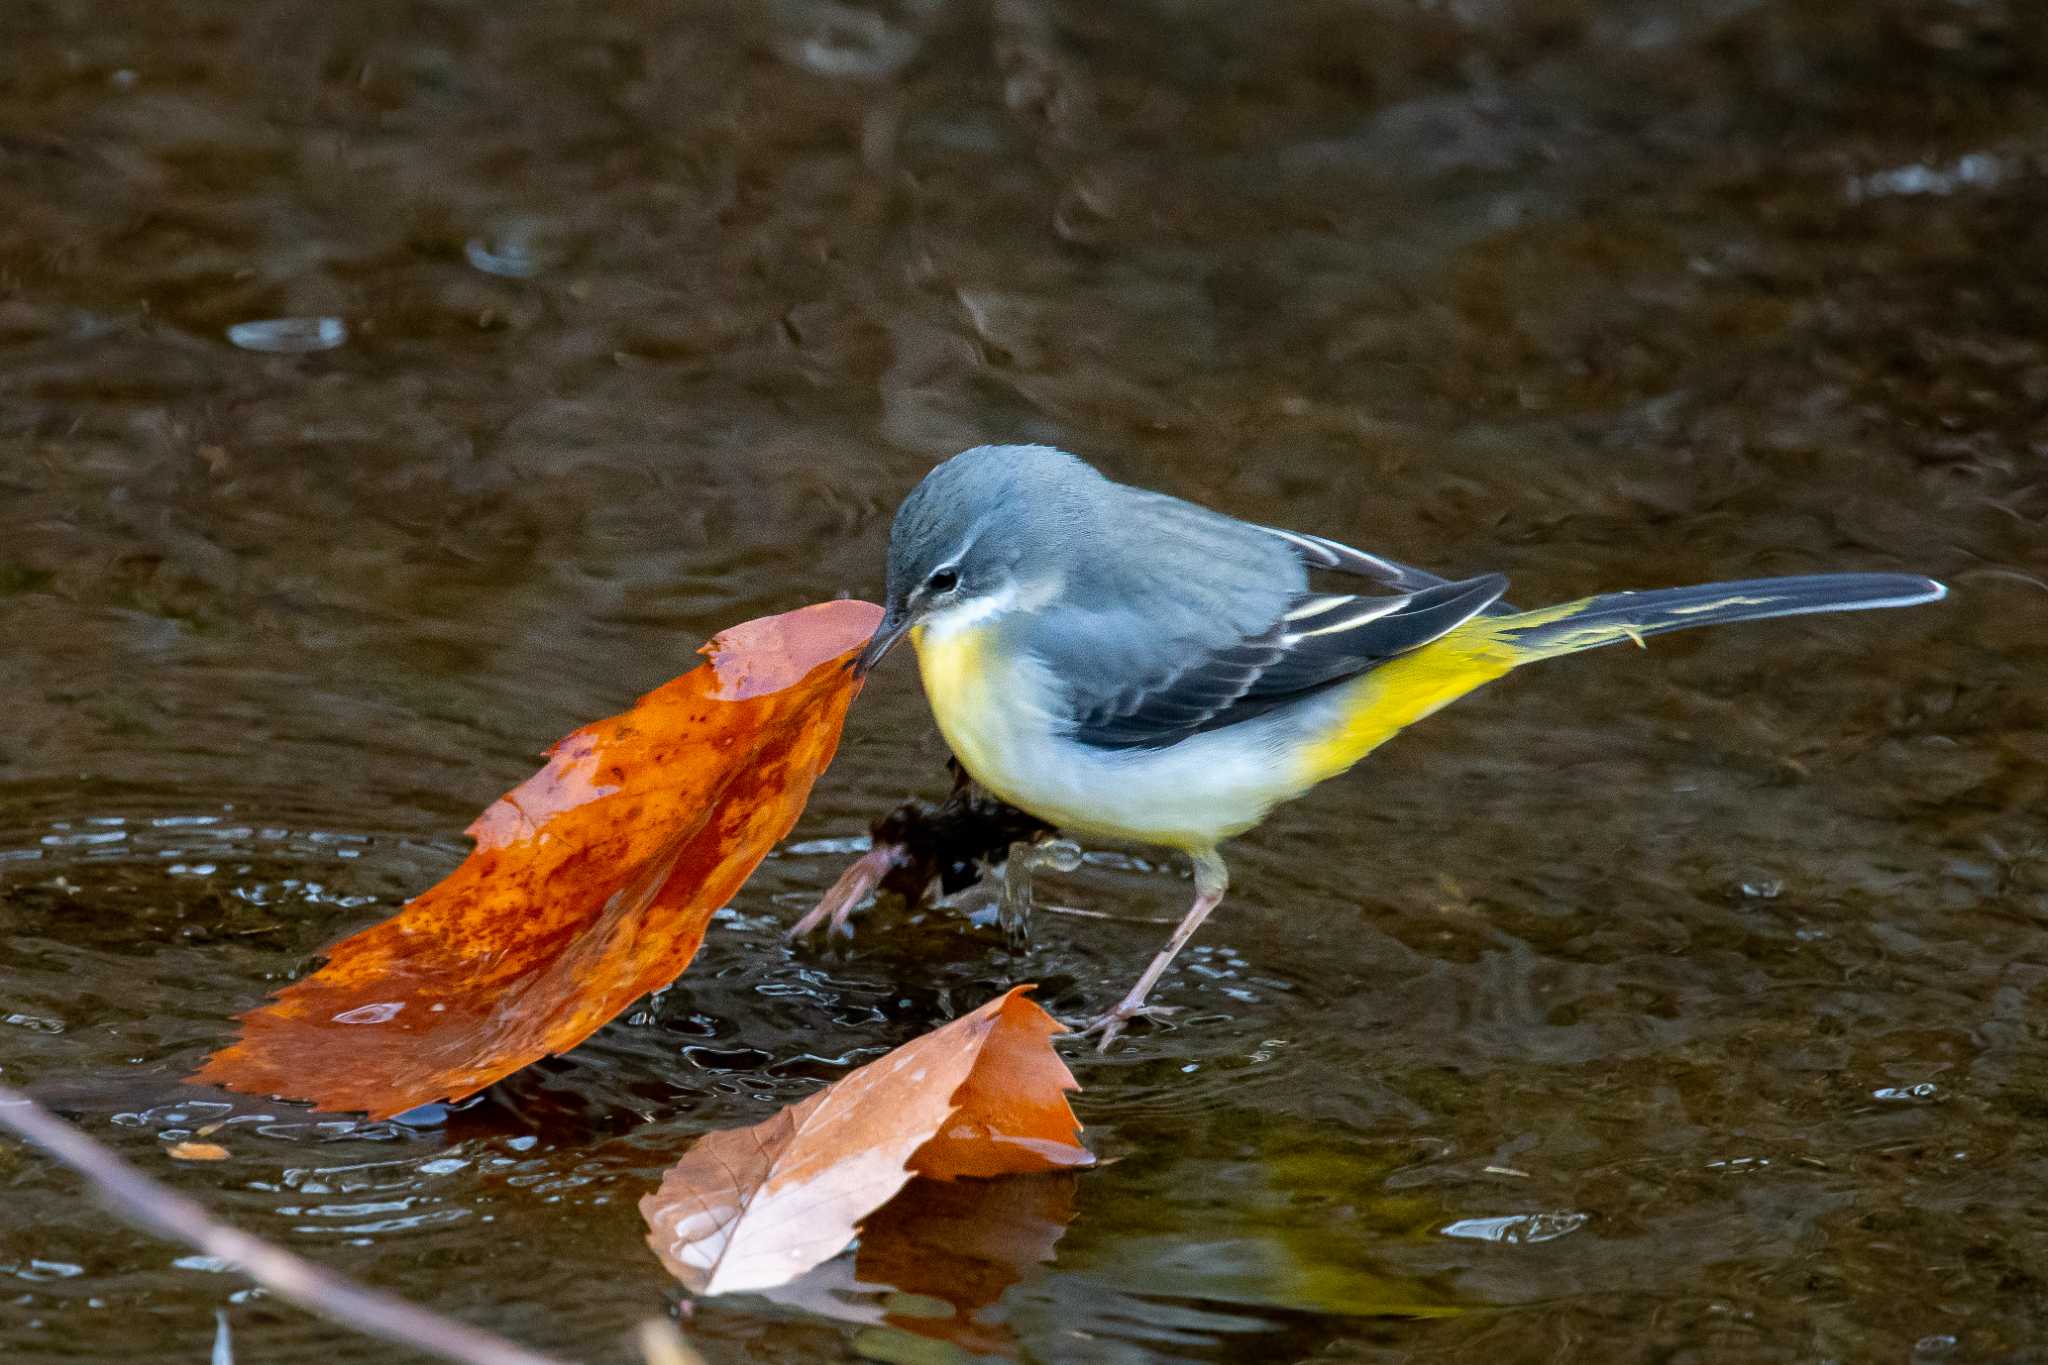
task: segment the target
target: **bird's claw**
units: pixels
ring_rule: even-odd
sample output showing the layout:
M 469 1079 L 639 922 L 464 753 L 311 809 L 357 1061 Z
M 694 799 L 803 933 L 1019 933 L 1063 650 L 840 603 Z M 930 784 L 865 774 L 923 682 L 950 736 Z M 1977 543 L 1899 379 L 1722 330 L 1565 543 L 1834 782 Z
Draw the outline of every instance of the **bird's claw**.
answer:
M 1137 1019 L 1161 1021 L 1180 1011 L 1180 1007 L 1125 1001 L 1090 1022 L 1075 1029 L 1074 1036 L 1081 1038 L 1100 1035 L 1096 1051 L 1104 1054 L 1128 1022 Z
M 855 909 L 881 882 L 903 855 L 898 846 L 878 844 L 848 868 L 820 901 L 784 934 L 784 942 L 794 944 L 824 924 L 828 925 L 828 939 L 851 941 L 853 934 L 850 919 Z

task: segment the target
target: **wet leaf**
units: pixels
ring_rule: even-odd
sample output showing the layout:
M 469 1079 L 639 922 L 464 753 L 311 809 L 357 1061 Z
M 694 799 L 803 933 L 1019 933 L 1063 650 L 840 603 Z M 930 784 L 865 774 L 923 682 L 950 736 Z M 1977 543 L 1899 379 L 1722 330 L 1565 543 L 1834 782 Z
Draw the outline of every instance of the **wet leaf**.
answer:
M 673 1274 L 696 1293 L 711 1294 L 779 1286 L 835 1255 L 853 1240 L 862 1222 L 919 1174 L 940 1179 L 1054 1171 L 1092 1164 L 1064 1094 L 1076 1084 L 1049 1044 L 1062 1027 L 1017 988 L 961 1018 L 908 1043 L 757 1125 L 705 1135 L 666 1175 L 659 1190 L 640 1202 L 651 1245 Z
M 710 661 L 647 695 L 628 712 L 578 729 L 552 748 L 547 765 L 487 809 L 468 830 L 477 846 L 457 870 L 390 919 L 334 945 L 323 968 L 244 1017 L 241 1041 L 215 1054 L 192 1080 L 386 1117 L 435 1099 L 459 1099 L 548 1054 L 570 1050 L 639 997 L 672 981 L 694 957 L 708 922 L 793 824 L 834 751 L 856 682 L 842 664 L 873 630 L 881 610 L 866 602 L 840 600 L 749 622 L 721 634 L 706 647 Z

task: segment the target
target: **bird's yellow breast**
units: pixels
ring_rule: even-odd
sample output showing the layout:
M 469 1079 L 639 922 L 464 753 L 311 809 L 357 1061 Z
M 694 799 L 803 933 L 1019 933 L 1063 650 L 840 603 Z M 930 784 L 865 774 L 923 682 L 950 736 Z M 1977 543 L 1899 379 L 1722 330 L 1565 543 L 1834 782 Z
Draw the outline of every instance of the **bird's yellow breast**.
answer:
M 965 626 L 916 626 L 910 633 L 928 703 L 951 752 L 979 784 L 1003 800 L 1074 833 L 1094 833 L 1172 843 L 1121 807 L 1119 785 L 1103 780 L 1077 748 L 1054 738 L 1035 671 L 1020 659 L 1002 654 L 994 626 L 974 624 Z
M 985 625 L 937 632 L 922 623 L 909 632 L 929 706 L 949 747 L 969 773 L 985 786 L 1002 793 L 1005 750 L 1003 709 L 994 693 L 992 671 L 987 660 L 990 631 Z

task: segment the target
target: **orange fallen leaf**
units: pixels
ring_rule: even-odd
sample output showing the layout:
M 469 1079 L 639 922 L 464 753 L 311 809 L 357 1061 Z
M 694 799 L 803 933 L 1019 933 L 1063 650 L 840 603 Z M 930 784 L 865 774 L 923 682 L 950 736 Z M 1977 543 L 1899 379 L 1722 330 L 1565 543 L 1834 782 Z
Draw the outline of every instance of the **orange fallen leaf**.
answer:
M 168 1148 L 166 1153 L 171 1159 L 193 1161 L 216 1161 L 228 1159 L 231 1154 L 225 1147 L 211 1142 L 181 1141 Z
M 942 1179 L 1064 1170 L 1093 1163 L 1063 1093 L 1078 1087 L 1049 1042 L 1064 1027 L 1023 996 L 1024 985 L 868 1064 L 758 1125 L 706 1134 L 667 1172 L 658 1191 L 640 1201 L 652 1248 L 672 1273 L 693 1291 L 705 1295 L 781 1285 L 837 1254 L 856 1237 L 860 1224 L 918 1174 Z
M 548 1054 L 572 1049 L 641 995 L 672 982 L 695 955 L 708 923 L 794 823 L 836 747 L 847 707 L 859 684 L 843 664 L 879 623 L 880 608 L 861 601 L 834 601 L 734 626 L 705 646 L 711 661 L 646 695 L 628 712 L 575 730 L 550 750 L 547 765 L 484 811 L 468 830 L 476 846 L 460 867 L 393 917 L 332 947 L 322 968 L 245 1016 L 241 1040 L 215 1054 L 191 1079 L 251 1092 L 307 1099 L 323 1110 L 359 1110 L 380 1119 L 436 1099 L 459 1099 Z

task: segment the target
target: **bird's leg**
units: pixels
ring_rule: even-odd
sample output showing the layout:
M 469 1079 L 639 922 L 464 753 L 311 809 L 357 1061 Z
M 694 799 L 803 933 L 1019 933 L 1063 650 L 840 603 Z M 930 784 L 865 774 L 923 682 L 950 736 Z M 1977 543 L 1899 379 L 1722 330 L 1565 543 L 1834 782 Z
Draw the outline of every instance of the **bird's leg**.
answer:
M 849 867 L 816 906 L 784 933 L 784 943 L 795 943 L 829 921 L 828 938 L 853 937 L 848 920 L 861 900 L 876 889 L 892 870 L 906 862 L 905 850 L 899 845 L 879 843 Z
M 1003 886 L 998 909 L 999 922 L 1013 947 L 1022 947 L 1028 943 L 1030 918 L 1033 910 L 1032 887 L 1034 873 L 1041 871 L 1071 872 L 1081 867 L 1082 851 L 1076 843 L 1063 839 L 1053 839 L 1042 843 L 1012 842 L 1006 862 Z
M 1080 1029 L 1080 1037 L 1100 1033 L 1099 1051 L 1106 1051 L 1125 1023 L 1136 1017 L 1156 1017 L 1170 1011 L 1171 1007 L 1147 1006 L 1146 999 L 1172 961 L 1221 901 L 1228 887 L 1228 869 L 1214 849 L 1193 853 L 1197 897 L 1168 940 L 1117 1006 Z

